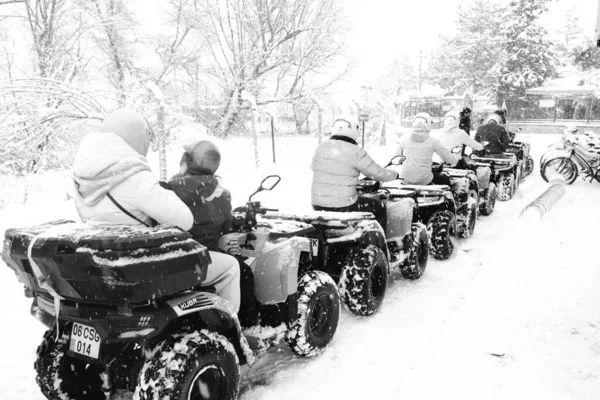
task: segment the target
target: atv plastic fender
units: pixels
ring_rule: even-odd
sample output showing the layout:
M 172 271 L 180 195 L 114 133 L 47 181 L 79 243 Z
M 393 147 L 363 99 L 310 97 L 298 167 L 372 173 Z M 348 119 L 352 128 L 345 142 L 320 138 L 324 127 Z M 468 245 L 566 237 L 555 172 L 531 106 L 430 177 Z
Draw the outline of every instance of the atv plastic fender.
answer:
M 385 200 L 387 216 L 386 237 L 389 240 L 396 238 L 400 239 L 402 238 L 411 231 L 411 226 L 413 218 L 413 213 L 415 206 L 415 201 L 410 198 L 403 198 L 399 199 Z
M 298 284 L 298 273 L 300 256 L 302 252 L 311 252 L 311 243 L 308 238 L 295 236 L 274 244 L 269 243 L 255 261 L 253 265 L 255 292 L 255 296 L 258 301 L 263 304 L 275 304 L 285 302 L 289 295 L 296 293 Z
M 355 243 L 361 246 L 373 245 L 383 250 L 386 255 L 387 260 L 389 261 L 390 257 L 386 242 L 386 237 L 382 227 L 376 220 L 361 220 L 349 222 L 349 229 L 344 230 L 344 234 L 334 237 L 327 238 L 327 242 L 335 245 L 335 243 Z
M 217 295 L 210 293 L 209 292 L 190 292 L 166 302 L 179 318 L 189 315 L 194 314 L 206 325 L 208 329 L 225 335 L 233 345 L 235 349 L 241 364 L 246 364 L 251 365 L 256 361 L 253 353 L 242 331 L 237 315 L 233 310 L 229 302 Z

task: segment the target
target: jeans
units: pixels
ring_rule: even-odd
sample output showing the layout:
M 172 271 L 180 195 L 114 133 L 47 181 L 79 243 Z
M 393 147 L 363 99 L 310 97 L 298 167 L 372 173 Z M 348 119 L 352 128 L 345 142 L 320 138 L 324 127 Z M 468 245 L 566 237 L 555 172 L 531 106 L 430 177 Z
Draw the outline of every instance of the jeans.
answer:
M 206 277 L 200 286 L 212 286 L 216 289 L 216 294 L 222 297 L 230 303 L 234 312 L 237 313 L 240 307 L 240 267 L 237 259 L 227 254 L 213 251 L 209 251 L 212 262 L 208 267 Z

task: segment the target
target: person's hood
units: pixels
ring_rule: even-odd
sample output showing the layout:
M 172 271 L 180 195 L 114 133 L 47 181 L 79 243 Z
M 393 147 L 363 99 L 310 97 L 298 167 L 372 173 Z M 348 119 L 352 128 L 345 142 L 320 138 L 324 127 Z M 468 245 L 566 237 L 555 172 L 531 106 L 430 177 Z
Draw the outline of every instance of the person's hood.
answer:
M 125 142 L 139 154 L 143 156 L 147 155 L 151 140 L 151 131 L 145 118 L 140 114 L 134 111 L 126 109 L 119 109 L 107 115 L 98 128 L 98 132 L 112 133 L 122 138 Z
M 95 132 L 87 134 L 82 140 L 77 151 L 72 169 L 73 176 L 80 199 L 84 204 L 89 206 L 96 203 L 113 188 L 135 173 L 146 170 L 150 172 L 150 167 L 145 157 L 139 154 L 120 137 L 110 132 Z
M 192 204 L 197 201 L 211 200 L 212 198 L 220 196 L 222 189 L 219 185 L 219 180 L 215 176 L 209 175 L 198 175 L 186 173 L 173 176 L 169 181 L 170 188 L 178 195 L 179 198 L 187 204 Z
M 429 138 L 430 136 L 429 132 L 424 130 L 412 129 L 410 139 L 415 142 L 423 142 Z

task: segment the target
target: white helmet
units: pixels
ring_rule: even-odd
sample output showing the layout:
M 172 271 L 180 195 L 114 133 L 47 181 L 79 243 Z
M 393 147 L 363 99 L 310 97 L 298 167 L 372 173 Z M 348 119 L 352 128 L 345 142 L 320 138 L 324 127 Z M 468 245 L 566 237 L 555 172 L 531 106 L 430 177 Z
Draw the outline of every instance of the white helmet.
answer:
M 433 122 L 431 115 L 425 112 L 421 112 L 421 113 L 416 114 L 413 120 L 413 123 L 417 123 L 420 119 L 422 124 L 425 124 L 431 129 Z
M 460 115 L 459 111 L 450 111 L 445 115 L 444 120 L 444 128 L 450 130 L 454 128 L 459 126 L 460 122 Z
M 494 124 L 496 124 L 500 125 L 502 121 L 500 116 L 499 115 L 495 113 L 491 113 L 486 117 L 485 124 L 489 124 L 492 120 Z
M 332 135 L 340 135 L 345 136 L 357 141 L 359 136 L 359 124 L 358 119 L 354 116 L 340 116 L 335 118 L 332 124 L 332 129 L 331 131 Z

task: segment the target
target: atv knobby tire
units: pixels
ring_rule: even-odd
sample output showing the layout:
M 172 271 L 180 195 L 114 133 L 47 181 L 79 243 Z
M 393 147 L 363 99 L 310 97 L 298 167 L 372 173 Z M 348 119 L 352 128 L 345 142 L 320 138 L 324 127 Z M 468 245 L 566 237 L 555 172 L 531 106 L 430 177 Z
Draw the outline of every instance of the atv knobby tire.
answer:
M 515 188 L 514 187 L 514 175 L 511 171 L 511 173 L 503 173 L 500 178 L 498 184 L 498 199 L 501 201 L 507 201 L 511 199 L 514 193 Z
M 292 323 L 287 333 L 286 340 L 292 351 L 301 356 L 310 357 L 320 354 L 330 343 L 337 329 L 340 311 L 340 301 L 337 287 L 332 278 L 324 272 L 318 271 L 311 271 L 301 276 L 298 285 L 298 316 Z
M 174 331 L 165 339 L 155 345 L 149 352 L 151 356 L 145 362 L 140 373 L 134 396 L 135 400 L 148 400 L 163 399 L 180 400 L 201 399 L 232 400 L 237 399 L 240 377 L 238 358 L 232 344 L 223 335 L 203 329 L 198 331 L 187 327 Z
M 354 248 L 349 252 L 344 261 L 338 286 L 341 298 L 348 310 L 358 315 L 366 316 L 374 314 L 379 308 L 383 300 L 387 288 L 388 274 L 388 267 L 386 257 L 381 249 L 373 245 L 366 245 L 368 246 Z
M 418 223 L 413 223 L 411 227 L 411 231 L 404 239 L 404 249 L 408 254 L 406 258 L 400 265 L 400 270 L 403 277 L 413 280 L 420 278 L 423 274 L 427 266 L 429 251 L 429 239 L 425 225 Z
M 45 397 L 50 400 L 105 400 L 106 396 L 102 389 L 103 382 L 101 377 L 102 369 L 99 365 L 88 364 L 84 361 L 70 357 L 66 353 L 69 348 L 70 329 L 63 330 L 56 341 L 56 331 L 51 329 L 44 334 L 43 340 L 37 350 L 37 358 L 34 365 L 37 374 L 36 381 Z
M 496 185 L 490 181 L 488 188 L 484 190 L 482 195 L 483 201 L 479 207 L 480 213 L 485 216 L 491 215 L 494 209 L 497 196 L 497 192 Z
M 516 191 L 520 185 L 521 181 L 523 177 L 523 163 L 522 161 L 518 161 L 516 168 L 515 178 L 514 183 L 514 191 Z
M 451 256 L 454 246 L 450 238 L 450 231 L 452 223 L 452 217 L 449 212 L 436 212 L 430 219 L 427 225 L 427 230 L 430 240 L 429 253 L 435 258 L 439 260 L 446 260 Z
M 457 235 L 461 238 L 467 238 L 471 237 L 474 232 L 476 224 L 477 218 L 477 214 L 478 206 L 476 200 L 470 197 L 466 206 L 466 214 L 459 219 L 457 215 Z
M 525 163 L 523 173 L 524 171 L 524 177 L 526 177 L 532 173 L 534 169 L 534 161 L 532 157 L 531 156 L 527 156 Z

